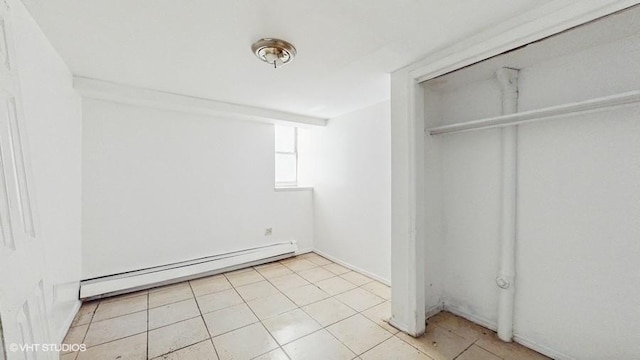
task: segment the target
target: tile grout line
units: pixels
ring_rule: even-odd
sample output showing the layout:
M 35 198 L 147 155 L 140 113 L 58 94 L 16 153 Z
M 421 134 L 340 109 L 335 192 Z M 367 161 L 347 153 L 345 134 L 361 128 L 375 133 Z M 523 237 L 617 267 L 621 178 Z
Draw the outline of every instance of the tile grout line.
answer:
M 87 346 L 87 349 L 93 348 L 102 345 L 110 343 L 124 339 L 142 334 L 144 332 L 140 332 L 140 333 L 133 334 L 123 337 L 96 344 L 91 346 Z M 90 325 L 94 324 L 94 316 L 100 304 L 104 300 L 99 300 L 98 299 L 99 303 L 94 310 L 88 327 L 84 337 L 83 339 L 83 343 L 84 343 L 91 327 Z M 143 311 L 137 311 L 137 312 L 126 314 L 111 318 L 95 321 L 95 323 L 98 323 L 102 321 L 114 319 L 120 317 L 142 312 Z M 76 358 L 79 357 L 79 352 L 76 357 Z
M 146 341 L 146 352 L 145 356 L 148 360 L 150 356 L 149 351 L 149 329 L 150 309 L 150 294 L 151 293 L 147 292 L 147 322 Z
M 264 324 L 261 319 L 255 312 L 241 294 L 237 290 L 235 285 L 227 279 L 240 298 L 243 300 L 243 304 L 250 310 L 258 321 L 258 322 L 247 325 L 241 328 L 247 327 L 257 323 L 259 323 L 267 333 L 278 346 L 276 349 L 272 349 L 262 354 L 260 354 L 252 358 L 253 359 L 266 354 L 277 349 L 281 349 L 282 352 L 290 359 L 288 355 L 284 350 L 280 344 L 269 330 Z M 250 268 L 255 271 L 266 281 L 280 292 L 280 290 L 278 289 L 253 267 Z M 231 330 L 226 333 L 229 333 L 236 330 L 236 328 L 235 330 Z M 245 284 L 240 286 L 251 285 L 249 284 Z M 287 296 L 283 294 L 285 297 Z M 217 336 L 221 336 L 221 334 Z M 251 283 L 252 284 L 256 283 Z
M 96 311 L 98 307 L 95 308 L 92 317 L 92 319 L 89 324 L 86 332 L 83 338 L 83 345 L 86 340 L 88 334 L 92 324 L 102 322 L 102 321 L 116 319 L 116 318 L 130 315 L 139 313 L 145 310 L 138 311 L 131 313 L 125 314 L 111 318 L 95 321 L 94 320 L 94 316 Z M 118 338 L 85 347 L 88 349 L 96 347 L 105 344 L 111 343 L 120 340 L 139 335 L 144 332 L 137 333 Z M 79 351 L 76 357 L 79 357 Z M 100 304 L 102 301 L 100 299 Z
M 341 344 L 355 355 L 354 359 L 358 358 L 362 355 L 374 348 L 390 339 L 396 335 L 391 333 L 361 313 L 366 311 L 387 301 L 389 301 L 372 293 L 375 296 L 383 300 L 383 302 L 376 304 L 359 311 L 346 304 L 335 296 L 342 294 L 361 287 L 376 280 L 373 280 L 361 285 L 354 284 L 348 280 L 343 278 L 339 275 L 335 276 L 330 278 L 338 277 L 356 286 L 353 288 L 340 293 L 333 295 L 329 297 L 343 304 L 351 309 L 355 311 L 355 313 L 347 317 L 328 325 L 317 331 L 324 330 L 328 333 Z M 335 336 L 328 328 L 345 320 L 356 316 L 360 315 L 390 335 L 389 337 L 360 353 L 357 353 L 346 344 Z M 295 340 L 296 341 L 305 337 L 311 335 L 316 332 L 314 332 L 305 336 Z M 356 273 L 366 277 L 366 276 L 356 272 Z M 370 293 L 367 289 L 362 289 L 364 290 Z M 301 307 L 299 308 L 306 313 Z M 304 306 L 311 305 L 312 304 L 308 304 Z M 311 283 L 314 285 L 316 283 Z
M 419 348 L 399 337 L 398 335 L 403 333 L 393 333 L 385 328 L 377 320 L 369 318 L 364 313 L 375 307 L 379 306 L 390 301 L 387 297 L 379 295 L 364 287 L 377 281 L 351 269 L 343 274 L 337 274 L 326 269 L 327 266 L 336 265 L 335 263 L 320 265 L 316 264 L 309 260 L 305 259 L 316 266 L 298 271 L 292 269 L 278 261 L 271 262 L 272 264 L 281 266 L 289 272 L 289 273 L 267 278 L 255 267 L 246 268 L 247 271 L 252 270 L 259 274 L 260 280 L 236 286 L 230 281 L 226 273 L 219 274 L 229 283 L 230 289 L 233 289 L 235 294 L 242 300 L 242 304 L 249 308 L 253 315 L 274 341 L 273 335 L 266 327 L 264 321 L 270 318 L 282 315 L 282 314 L 296 310 L 300 310 L 318 324 L 318 321 L 303 308 L 329 299 L 332 299 L 340 303 L 355 311 L 355 313 L 325 326 L 320 324 L 320 328 L 306 335 L 288 342 L 281 346 L 276 339 L 278 347 L 270 350 L 261 355 L 257 355 L 257 357 L 279 349 L 288 357 L 289 356 L 282 347 L 323 330 L 327 330 L 327 332 L 341 344 L 354 353 L 346 344 L 336 338 L 328 328 L 347 319 L 360 315 L 373 323 L 386 332 L 390 334 L 389 337 L 360 353 L 357 357 L 368 352 L 393 338 L 397 339 L 408 345 L 429 358 L 432 358 Z M 253 285 L 264 281 L 274 288 L 277 292 L 268 296 L 279 295 L 293 303 L 294 307 L 289 310 L 279 313 L 264 319 L 259 318 L 246 299 L 239 293 L 238 288 Z M 327 297 L 300 306 L 285 293 L 288 289 L 282 290 L 274 285 L 273 280 L 288 275 L 296 275 L 300 278 L 305 280 L 306 284 L 299 286 L 290 287 L 292 289 L 312 285 L 327 295 Z M 359 311 L 353 308 L 336 297 L 346 293 L 360 288 L 380 300 L 381 302 L 375 304 L 367 307 Z M 338 277 L 354 286 L 354 287 L 334 294 L 325 292 L 317 283 L 335 278 Z M 87 325 L 87 330 L 84 334 L 84 339 L 86 339 L 91 326 L 105 320 L 111 320 L 120 317 L 137 313 L 135 312 L 95 321 L 95 313 L 108 302 L 103 299 L 96 306 L 91 313 L 90 319 Z M 315 281 L 311 281 L 301 276 L 300 272 L 322 269 L 330 272 L 334 275 L 328 278 Z M 184 281 L 188 282 L 191 292 L 192 297 L 189 299 L 182 299 L 175 301 L 156 307 L 157 308 L 193 299 L 196 303 L 200 317 L 202 318 L 208 333 L 208 338 L 213 344 L 213 337 L 209 331 L 207 323 L 204 320 L 203 314 L 190 281 Z M 360 275 L 371 280 L 359 285 L 357 285 L 341 276 L 350 272 Z M 150 292 L 147 292 L 147 328 L 146 332 L 147 338 L 147 356 L 148 356 L 150 324 Z M 458 358 L 467 352 L 474 344 L 477 345 L 479 340 L 477 337 L 474 341 L 458 354 L 455 358 Z M 453 330 L 434 324 L 434 326 L 450 332 L 462 338 L 466 337 Z M 133 334 L 126 337 L 112 340 L 99 344 L 93 346 L 95 346 L 117 341 L 129 337 L 135 336 L 140 334 Z M 198 316 L 164 325 L 158 328 L 169 326 L 180 322 L 193 319 Z M 221 336 L 230 332 L 255 324 L 253 323 L 215 336 Z M 490 350 L 478 345 L 482 349 L 499 358 L 502 358 Z M 217 293 L 225 290 L 218 290 L 211 293 L 201 294 L 203 296 Z M 221 311 L 235 305 L 231 305 L 211 312 Z M 184 348 L 195 344 L 191 344 L 168 353 L 171 353 Z M 264 296 L 249 300 L 252 301 L 268 297 Z M 214 344 L 214 350 L 219 357 L 217 350 Z M 128 298 L 135 298 L 134 295 Z M 76 354 L 76 358 L 80 356 Z
M 197 307 L 201 318 L 205 326 L 206 332 L 207 330 L 208 339 L 211 343 L 214 349 L 217 358 L 220 359 L 219 355 L 214 343 L 213 342 L 213 338 L 209 329 L 207 323 L 204 318 L 204 314 L 203 314 L 194 291 L 192 285 L 190 281 L 187 281 L 188 284 L 190 289 L 193 296 L 193 299 L 196 304 Z M 188 346 L 192 346 L 194 344 L 192 344 Z
M 329 327 L 339 322 L 359 314 L 390 300 L 380 297 L 366 289 L 362 289 L 381 299 L 383 301 L 360 311 L 352 308 L 335 297 L 339 295 L 364 286 L 365 285 L 375 281 L 374 279 L 361 285 L 354 284 L 348 280 L 345 279 L 340 276 L 350 272 L 353 272 L 366 277 L 366 276 L 352 270 L 339 274 L 333 272 L 324 268 L 324 267 L 336 264 L 332 262 L 324 265 L 319 265 L 311 261 L 306 260 L 315 265 L 313 267 L 296 271 L 278 261 L 272 264 L 277 264 L 282 266 L 292 273 L 277 276 L 270 278 L 265 277 L 259 270 L 254 267 L 246 268 L 256 272 L 262 279 L 255 282 L 236 286 L 229 279 L 226 273 L 220 274 L 227 280 L 234 291 L 242 300 L 244 305 L 247 306 L 254 315 L 258 321 L 273 339 L 273 336 L 266 327 L 263 322 L 264 319 L 260 319 L 250 306 L 245 298 L 239 294 L 237 288 L 243 286 L 255 284 L 264 281 L 268 283 L 277 290 L 277 294 L 282 295 L 294 304 L 295 308 L 273 316 L 278 316 L 284 313 L 299 309 L 306 315 L 310 317 L 316 323 L 321 326 L 318 330 L 299 338 L 288 342 L 287 344 L 313 334 L 321 330 L 325 330 Z M 280 289 L 273 284 L 271 280 L 288 275 L 296 275 L 305 280 L 307 284 L 297 287 L 312 285 L 320 290 L 328 296 L 328 297 L 303 305 L 299 305 Z M 325 326 L 319 323 L 302 308 L 328 299 L 333 299 L 345 305 L 356 312 L 354 314 Z M 327 293 L 316 284 L 322 281 L 337 278 L 337 276 L 355 286 L 353 288 L 334 294 Z M 333 276 L 313 282 L 299 275 L 301 272 L 314 269 L 322 269 L 332 273 Z M 176 303 L 193 299 L 195 301 L 198 308 L 199 314 L 205 324 L 205 328 L 207 329 L 208 340 L 211 340 L 213 346 L 213 338 L 204 319 L 202 311 L 198 302 L 197 297 L 191 285 L 190 281 L 186 281 L 189 285 L 192 296 L 192 298 L 179 300 L 155 307 L 158 308 Z M 147 308 L 146 310 L 147 316 L 146 320 L 147 324 L 146 336 L 147 334 L 147 358 L 149 355 L 149 332 L 151 331 L 149 327 L 150 311 L 150 293 L 152 292 L 147 291 L 146 294 L 141 294 L 138 296 L 147 295 Z M 91 314 L 91 319 L 86 333 L 85 334 L 85 339 L 92 323 L 94 323 L 94 317 L 97 310 L 103 302 L 105 300 L 101 300 Z M 120 317 L 137 313 L 138 312 L 133 312 L 95 321 L 96 323 L 101 321 L 113 319 Z M 134 334 L 121 338 L 94 345 L 95 346 L 112 342 L 133 336 L 140 335 L 138 334 Z M 153 330 L 196 318 L 196 317 L 185 319 L 169 324 L 164 325 Z M 372 320 L 363 315 L 367 319 L 372 322 L 385 331 L 389 332 Z M 394 334 L 390 334 L 391 336 L 383 341 L 373 346 L 372 348 L 377 346 L 394 336 Z M 288 356 L 281 345 L 274 339 L 279 346 L 277 347 L 280 349 Z M 336 339 L 348 349 L 352 350 L 338 339 Z M 214 311 L 224 310 L 229 307 L 225 307 Z M 169 352 L 170 353 L 183 349 L 182 348 Z M 335 338 L 331 332 L 327 330 L 331 336 Z M 217 356 L 218 354 L 214 344 L 214 348 Z M 241 328 L 230 330 L 229 332 L 240 329 Z M 222 291 L 213 291 L 211 294 Z M 266 353 L 276 350 L 275 348 Z M 227 333 L 216 335 L 218 336 L 223 335 Z M 137 296 L 131 296 L 130 298 L 134 298 Z M 186 347 L 194 345 L 192 343 Z M 200 294 L 203 296 L 208 294 Z M 247 326 L 254 324 L 254 323 L 245 326 Z M 369 349 L 364 352 L 370 351 Z M 251 300 L 257 300 L 259 298 Z
M 367 318 L 366 316 L 361 314 L 362 312 L 370 309 L 383 303 L 389 300 L 387 300 L 374 294 L 371 294 L 383 300 L 383 302 L 376 304 L 366 308 L 361 311 L 354 309 L 347 304 L 345 304 L 341 301 L 334 296 L 336 296 L 358 288 L 371 282 L 369 282 L 368 282 L 359 286 L 343 278 L 339 275 L 334 274 L 334 276 L 326 279 L 322 279 L 315 282 L 312 282 L 305 278 L 300 276 L 299 272 L 289 268 L 295 274 L 301 277 L 320 290 L 330 296 L 310 303 L 300 306 L 291 299 L 281 290 L 276 287 L 276 289 L 282 293 L 286 297 L 290 299 L 297 307 L 300 310 L 308 316 L 321 327 L 315 331 L 293 340 L 285 344 L 286 345 L 294 342 L 324 330 L 331 336 L 341 344 L 355 355 L 354 359 L 384 342 L 394 336 L 394 335 L 376 323 Z M 390 335 L 388 338 L 359 354 L 354 351 L 343 342 L 334 335 L 328 328 L 329 327 L 334 325 L 349 318 L 357 316 L 355 315 L 360 315 L 371 322 Z M 303 309 L 303 307 L 317 303 L 326 300 L 331 298 L 343 304 L 351 309 L 355 311 L 355 313 L 345 318 L 339 320 L 331 324 L 324 326 L 321 324 Z M 354 288 L 345 291 L 334 295 L 327 293 L 315 284 L 318 282 L 334 278 L 339 277 L 355 286 Z M 304 271 L 314 269 L 319 267 L 322 268 L 321 264 L 316 266 L 308 269 L 301 270 L 299 271 Z M 269 280 L 265 278 L 265 280 L 275 287 Z M 277 314 L 273 317 L 281 315 L 282 314 Z M 362 289 L 368 292 L 370 292 L 366 289 Z M 326 264 L 327 266 L 332 264 Z M 286 267 L 283 263 L 282 265 Z M 290 312 L 295 310 L 290 310 Z M 359 274 L 363 276 L 365 275 Z M 372 282 L 376 280 L 372 280 Z
M 455 356 L 453 360 L 456 360 L 457 359 L 463 354 L 470 348 L 475 344 L 475 341 L 474 341 L 457 355 Z
M 254 267 L 251 268 L 258 273 L 264 280 L 261 280 L 257 282 L 265 281 L 275 288 L 278 292 L 290 301 L 296 306 L 296 309 L 289 310 L 272 316 L 266 319 L 272 318 L 295 310 L 300 310 L 308 316 L 321 327 L 315 331 L 293 340 L 283 345 L 282 345 L 274 338 L 279 347 L 288 358 L 290 358 L 288 354 L 284 350 L 283 346 L 308 336 L 325 329 L 325 327 L 322 327 L 322 323 L 321 325 L 301 308 L 303 307 L 299 305 L 285 293 L 271 282 L 269 278 L 267 278 L 263 275 Z M 287 274 L 280 276 L 275 277 L 271 279 L 294 274 L 298 276 L 309 283 L 298 287 L 310 285 L 314 285 L 319 289 L 324 292 L 324 290 L 320 289 L 318 286 L 301 276 L 300 276 L 298 271 L 292 269 L 278 261 L 277 263 L 292 271 L 292 274 Z M 269 330 L 264 324 L 263 321 L 266 320 L 259 317 L 257 315 L 241 295 L 240 296 L 243 300 L 247 306 L 254 314 L 263 327 L 272 338 L 274 337 Z M 320 266 L 317 265 L 308 269 L 301 270 L 299 271 L 303 271 L 313 269 Z M 324 298 L 317 301 L 316 302 L 323 301 L 329 298 Z M 306 306 L 315 303 L 313 302 L 302 306 Z M 230 282 L 234 289 L 237 287 Z M 266 354 L 276 349 L 274 349 L 264 353 Z M 245 284 L 240 286 L 251 285 L 249 284 Z M 248 324 L 244 327 L 249 326 Z

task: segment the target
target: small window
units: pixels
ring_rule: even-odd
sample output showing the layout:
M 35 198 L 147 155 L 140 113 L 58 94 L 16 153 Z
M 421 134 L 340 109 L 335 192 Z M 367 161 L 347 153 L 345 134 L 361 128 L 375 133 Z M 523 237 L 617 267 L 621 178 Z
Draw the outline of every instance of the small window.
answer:
M 297 186 L 297 130 L 295 127 L 275 125 L 275 182 L 276 186 Z

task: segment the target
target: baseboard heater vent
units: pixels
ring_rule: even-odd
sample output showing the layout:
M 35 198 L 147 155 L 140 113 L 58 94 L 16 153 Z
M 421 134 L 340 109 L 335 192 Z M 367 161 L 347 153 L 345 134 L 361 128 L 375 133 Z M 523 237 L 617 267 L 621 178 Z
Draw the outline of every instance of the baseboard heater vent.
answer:
M 84 280 L 80 284 L 80 300 L 90 300 L 133 292 L 216 274 L 274 261 L 294 256 L 298 248 L 295 242 L 284 242 L 260 247 L 247 249 L 186 261 L 171 264 Z

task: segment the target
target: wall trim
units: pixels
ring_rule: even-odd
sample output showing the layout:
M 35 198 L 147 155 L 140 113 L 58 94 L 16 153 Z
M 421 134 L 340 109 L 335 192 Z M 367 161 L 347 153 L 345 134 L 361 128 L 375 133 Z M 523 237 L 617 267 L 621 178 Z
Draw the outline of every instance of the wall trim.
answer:
M 169 264 L 88 279 L 82 280 L 80 284 L 80 299 L 85 301 L 103 298 L 176 283 L 198 278 L 263 264 L 294 256 L 298 249 L 297 244 L 293 241 L 270 244 L 263 246 L 245 249 Z
M 256 107 L 225 102 L 157 90 L 138 87 L 80 76 L 73 76 L 73 86 L 83 97 L 126 104 L 150 107 L 158 109 L 178 111 L 187 113 L 272 123 L 288 123 L 317 126 L 326 126 L 327 119 Z
M 392 286 L 390 281 L 368 271 L 353 265 L 340 259 L 335 257 L 315 248 L 313 251 L 319 255 L 324 257 L 344 267 L 360 273 L 365 275 L 371 278 L 388 286 Z
M 458 307 L 454 305 L 444 303 L 443 306 L 443 310 L 466 319 L 472 322 L 481 326 L 489 329 L 493 331 L 497 331 L 497 324 L 488 320 L 488 319 L 467 313 L 467 312 L 462 310 Z
M 573 28 L 636 5 L 640 4 L 640 0 L 554 0 L 530 11 L 523 13 L 484 31 L 459 42 L 455 45 L 440 50 L 421 60 L 402 68 L 409 72 L 412 79 L 417 82 L 422 82 L 514 49 Z
M 425 313 L 425 320 L 426 318 L 428 323 L 428 319 L 444 310 L 445 310 L 444 304 L 443 303 L 434 306 L 428 309 Z
M 576 358 L 549 348 L 527 339 L 514 333 L 514 341 L 524 346 L 556 360 L 576 360 Z
M 72 325 L 75 318 L 77 314 L 81 307 L 82 303 L 80 300 L 76 300 L 73 308 L 65 320 L 63 327 L 58 330 L 58 334 L 54 341 L 58 344 L 62 343 Z
M 425 142 L 432 141 L 430 135 L 423 135 L 424 127 L 423 111 L 424 101 L 419 83 L 514 49 L 639 4 L 640 0 L 555 0 L 523 13 L 484 31 L 433 53 L 421 60 L 392 72 L 391 79 L 392 226 L 392 280 L 394 284 L 392 291 L 392 322 L 401 326 L 400 330 L 412 335 L 420 335 L 424 330 L 425 289 L 424 274 L 424 245 L 429 229 L 424 219 L 425 199 L 420 197 L 425 184 L 424 153 Z

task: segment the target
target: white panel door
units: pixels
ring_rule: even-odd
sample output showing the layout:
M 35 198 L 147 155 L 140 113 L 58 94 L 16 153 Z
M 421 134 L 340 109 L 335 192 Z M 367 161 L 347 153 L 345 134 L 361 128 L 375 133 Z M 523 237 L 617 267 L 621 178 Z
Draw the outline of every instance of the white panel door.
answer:
M 44 258 L 41 243 L 36 237 L 31 197 L 29 185 L 28 154 L 25 144 L 24 131 L 24 120 L 20 99 L 20 87 L 11 30 L 10 8 L 3 0 L 0 4 L 0 317 L 4 352 L 7 360 L 20 359 L 52 359 L 58 356 L 55 352 L 43 351 L 41 346 L 35 344 L 50 344 L 47 310 L 44 301 L 42 266 Z

